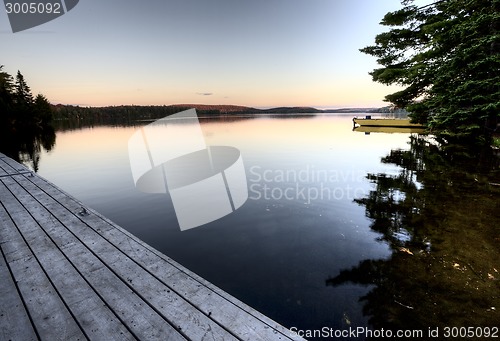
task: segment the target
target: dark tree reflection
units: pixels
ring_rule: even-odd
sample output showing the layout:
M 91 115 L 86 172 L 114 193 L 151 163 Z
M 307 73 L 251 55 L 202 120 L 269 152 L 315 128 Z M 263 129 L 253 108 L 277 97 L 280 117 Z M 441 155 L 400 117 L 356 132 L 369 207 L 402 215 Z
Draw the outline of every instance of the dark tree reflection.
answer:
M 488 326 L 497 325 L 500 318 L 500 194 L 499 158 L 490 150 L 473 150 L 449 146 L 445 147 L 425 136 L 412 136 L 409 150 L 392 150 L 382 161 L 400 166 L 399 175 L 368 174 L 367 178 L 376 186 L 367 197 L 354 200 L 365 207 L 367 216 L 372 220 L 371 228 L 379 233 L 392 250 L 392 256 L 383 260 L 365 260 L 352 269 L 343 270 L 335 277 L 327 279 L 327 285 L 337 286 L 347 283 L 354 283 L 375 286 L 362 300 L 364 304 L 364 314 L 369 315 L 372 328 L 410 329 L 417 328 L 425 330 L 433 326 Z
M 38 172 L 40 157 L 43 148 L 44 150 L 49 151 L 55 146 L 56 136 L 54 129 L 51 125 L 43 125 L 45 126 L 25 127 L 26 129 L 10 131 L 11 130 L 4 131 L 0 139 L 0 151 L 13 159 L 26 165 L 33 169 L 36 172 Z
M 18 71 L 15 79 L 8 73 L 3 71 L 3 65 L 0 65 L 0 151 L 17 161 L 22 162 L 30 166 L 33 170 L 38 171 L 41 149 L 51 150 L 55 143 L 55 133 L 52 124 L 53 113 L 51 105 L 46 97 L 41 94 L 34 97 L 22 73 Z

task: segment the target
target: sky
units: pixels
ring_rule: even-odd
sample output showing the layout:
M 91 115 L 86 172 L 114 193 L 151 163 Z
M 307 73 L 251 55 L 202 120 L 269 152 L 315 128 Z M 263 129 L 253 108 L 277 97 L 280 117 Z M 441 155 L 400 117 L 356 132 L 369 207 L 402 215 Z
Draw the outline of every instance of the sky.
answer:
M 264 108 L 283 106 L 310 106 L 320 108 L 361 107 L 379 107 L 387 105 L 382 98 L 398 89 L 373 82 L 368 72 L 378 67 L 375 58 L 358 52 L 360 48 L 373 44 L 375 35 L 387 29 L 379 24 L 385 13 L 402 8 L 399 0 L 147 0 L 80 0 L 77 6 L 59 18 L 37 27 L 17 33 L 12 33 L 6 12 L 0 10 L 0 65 L 5 65 L 4 70 L 14 76 L 20 69 L 34 94 L 42 93 L 53 103 L 87 106 L 128 105 L 161 105 L 194 103 L 207 104 L 230 104 Z

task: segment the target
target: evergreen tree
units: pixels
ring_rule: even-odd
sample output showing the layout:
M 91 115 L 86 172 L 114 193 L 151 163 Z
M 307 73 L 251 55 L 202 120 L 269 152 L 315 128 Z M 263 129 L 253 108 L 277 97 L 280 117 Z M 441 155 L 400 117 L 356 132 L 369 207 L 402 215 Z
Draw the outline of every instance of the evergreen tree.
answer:
M 3 71 L 3 65 L 0 65 L 0 151 L 19 161 L 24 161 L 31 160 L 33 170 L 37 170 L 40 152 L 42 147 L 49 151 L 55 143 L 55 132 L 51 125 L 52 115 L 52 108 L 46 97 L 39 95 L 34 99 L 30 89 L 21 72 L 18 72 L 14 81 L 11 75 Z
M 1 133 L 5 136 L 7 131 L 11 125 L 13 119 L 12 115 L 13 103 L 13 94 L 14 88 L 13 79 L 11 75 L 3 71 L 2 71 L 4 66 L 0 64 L 0 129 Z
M 38 124 L 47 125 L 51 123 L 52 117 L 52 109 L 50 104 L 47 98 L 41 94 L 38 94 L 34 100 L 33 111 L 33 115 Z
M 0 65 L 0 100 L 9 100 L 12 98 L 12 94 L 14 90 L 14 88 L 13 79 L 11 75 L 6 72 L 3 71 L 3 69 L 4 65 Z
M 386 96 L 386 100 L 398 107 L 403 107 L 410 111 L 414 121 L 425 124 L 436 133 L 449 139 L 456 137 L 481 137 L 487 140 L 496 129 L 500 114 L 500 51 L 499 46 L 500 0 L 441 0 L 422 7 L 414 6 L 414 0 L 402 0 L 403 9 L 385 14 L 381 24 L 392 28 L 388 31 L 376 36 L 375 45 L 363 48 L 361 51 L 376 57 L 379 64 L 383 66 L 370 73 L 375 81 L 385 84 L 401 84 L 405 89 Z
M 33 103 L 33 96 L 29 87 L 20 71 L 18 71 L 16 76 L 15 91 L 15 99 L 17 104 L 20 105 L 29 105 Z

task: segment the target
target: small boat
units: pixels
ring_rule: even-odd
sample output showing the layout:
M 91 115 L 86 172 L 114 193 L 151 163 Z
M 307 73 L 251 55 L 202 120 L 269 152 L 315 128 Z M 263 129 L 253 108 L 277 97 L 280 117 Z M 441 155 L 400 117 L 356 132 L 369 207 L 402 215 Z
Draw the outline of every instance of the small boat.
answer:
M 374 133 L 414 133 L 421 134 L 425 133 L 425 128 L 421 126 L 369 126 L 363 125 L 365 126 L 355 126 L 352 131 L 360 132 L 364 132 L 365 134 Z
M 416 123 L 410 123 L 410 118 L 402 119 L 398 119 L 382 118 L 372 119 L 370 115 L 367 115 L 366 118 L 360 118 L 354 117 L 353 120 L 354 125 L 374 127 L 423 127 L 423 125 Z

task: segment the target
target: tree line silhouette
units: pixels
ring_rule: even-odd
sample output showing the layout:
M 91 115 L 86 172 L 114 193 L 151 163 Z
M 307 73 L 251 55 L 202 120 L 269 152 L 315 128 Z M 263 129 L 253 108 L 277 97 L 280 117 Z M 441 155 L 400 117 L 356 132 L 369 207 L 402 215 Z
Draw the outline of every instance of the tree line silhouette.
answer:
M 52 120 L 52 110 L 51 105 L 46 97 L 41 94 L 34 97 L 22 73 L 18 71 L 15 78 L 3 70 L 4 65 L 0 65 L 0 151 L 18 161 L 24 162 L 29 161 L 33 162 L 33 167 L 36 171 L 41 147 L 49 150 L 55 145 L 55 133 L 51 124 Z

